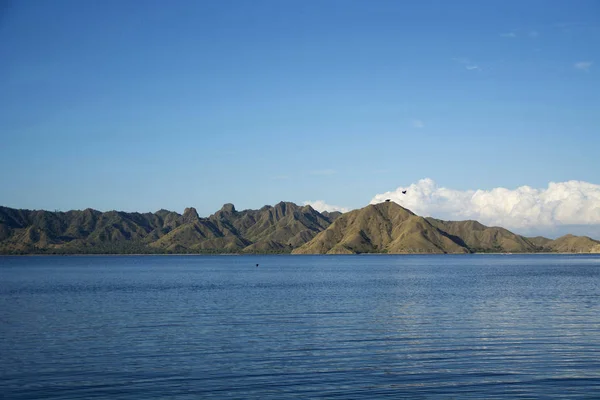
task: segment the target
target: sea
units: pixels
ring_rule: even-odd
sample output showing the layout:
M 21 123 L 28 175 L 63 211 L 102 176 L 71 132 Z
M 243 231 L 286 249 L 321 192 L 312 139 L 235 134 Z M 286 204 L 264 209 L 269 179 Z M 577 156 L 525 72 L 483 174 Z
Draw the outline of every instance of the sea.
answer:
M 600 399 L 600 256 L 596 255 L 471 255 L 201 256 L 0 256 L 0 398 L 5 399 L 290 399 L 516 399 Z

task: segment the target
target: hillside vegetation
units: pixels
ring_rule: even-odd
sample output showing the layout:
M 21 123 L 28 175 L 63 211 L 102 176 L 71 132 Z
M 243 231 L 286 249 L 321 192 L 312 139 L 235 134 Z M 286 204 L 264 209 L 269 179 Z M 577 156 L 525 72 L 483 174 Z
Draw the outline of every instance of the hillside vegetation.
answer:
M 152 213 L 102 212 L 90 209 L 79 211 L 58 212 L 24 210 L 0 207 L 0 254 L 190 254 L 243 253 L 344 254 L 381 253 L 395 254 L 428 253 L 519 252 L 554 252 L 583 253 L 600 252 L 600 242 L 587 237 L 569 235 L 553 240 L 541 237 L 526 238 L 499 227 L 487 227 L 476 221 L 447 221 L 421 217 L 393 202 L 384 202 L 345 213 L 333 212 L 320 213 L 309 206 L 299 206 L 290 202 L 281 202 L 273 206 L 265 206 L 257 210 L 236 210 L 233 204 L 226 204 L 218 211 L 206 218 L 200 217 L 194 208 L 187 208 L 182 215 L 165 209 Z

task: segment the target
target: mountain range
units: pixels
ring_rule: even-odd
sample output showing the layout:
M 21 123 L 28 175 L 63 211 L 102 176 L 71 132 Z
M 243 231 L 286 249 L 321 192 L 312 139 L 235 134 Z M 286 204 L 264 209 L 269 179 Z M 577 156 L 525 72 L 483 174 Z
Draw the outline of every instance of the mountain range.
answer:
M 236 210 L 233 204 L 225 204 L 220 210 L 206 218 L 201 218 L 194 208 L 186 208 L 182 215 L 172 211 L 160 210 L 154 213 L 102 212 L 91 209 L 64 212 L 36 211 L 0 207 L 0 254 L 201 254 L 242 253 L 341 254 L 382 253 L 395 254 L 500 252 L 505 253 L 561 252 L 572 253 L 600 253 L 600 242 L 584 236 L 567 235 L 554 240 L 541 237 L 528 238 L 499 227 L 487 227 L 476 221 L 445 221 L 433 218 L 424 218 L 393 202 L 388 201 L 348 212 L 318 212 L 309 205 L 299 206 L 290 202 L 281 202 L 273 206 L 265 206 L 257 210 Z

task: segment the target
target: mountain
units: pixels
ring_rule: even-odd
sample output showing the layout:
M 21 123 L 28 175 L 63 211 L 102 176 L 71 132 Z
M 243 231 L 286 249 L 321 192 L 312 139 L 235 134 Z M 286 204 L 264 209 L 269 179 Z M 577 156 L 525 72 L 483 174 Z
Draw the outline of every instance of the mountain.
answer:
M 143 240 L 149 236 L 158 238 L 173 227 L 182 224 L 176 213 L 168 212 L 160 212 L 153 214 L 128 213 L 113 211 L 103 213 L 92 209 L 80 211 L 58 212 L 20 210 L 0 206 L 0 253 L 29 253 L 52 252 L 68 253 L 105 252 L 129 252 L 126 248 L 145 247 Z
M 431 218 L 426 219 L 434 226 L 459 240 L 473 252 L 484 252 L 488 251 L 505 252 L 533 252 L 540 251 L 543 246 L 539 246 L 530 240 L 522 236 L 513 233 L 503 228 L 497 227 L 487 227 L 476 221 L 471 220 L 463 221 L 445 221 Z
M 206 218 L 200 217 L 194 208 L 186 208 L 182 215 L 168 210 L 160 210 L 154 213 L 101 212 L 92 209 L 57 212 L 38 210 L 20 210 L 0 206 L 0 254 L 113 254 L 158 253 L 162 254 L 251 253 L 337 254 L 377 253 L 403 254 L 410 253 L 533 252 L 600 252 L 600 242 L 587 237 L 569 235 L 553 240 L 541 237 L 526 238 L 499 227 L 487 227 L 475 221 L 448 221 L 421 217 L 393 202 L 383 202 L 345 213 L 335 212 L 318 212 L 310 206 L 300 206 L 290 202 L 281 202 L 273 206 L 268 205 L 256 210 L 237 211 L 233 204 L 227 203 L 218 211 Z
M 585 253 L 600 252 L 600 242 L 589 238 L 570 235 L 554 240 L 541 237 L 529 238 L 514 233 L 500 227 L 488 227 L 476 221 L 446 221 L 433 218 L 422 218 L 393 202 L 388 201 L 345 213 L 340 216 L 324 231 L 307 243 L 293 251 L 294 254 L 346 254 L 369 253 L 458 253 L 485 252 L 514 253 L 553 252 Z
M 600 253 L 600 241 L 597 241 L 585 236 L 576 236 L 568 234 L 548 242 L 544 245 L 544 249 L 549 252 L 570 253 Z
M 149 244 L 150 248 L 174 253 L 201 252 L 217 249 L 226 252 L 235 252 L 251 244 L 251 242 L 237 235 L 233 232 L 225 227 L 220 227 L 211 220 L 201 219 L 194 208 L 186 208 L 182 217 L 181 216 L 182 224 Z
M 540 236 L 535 236 L 537 237 L 531 237 L 527 239 L 539 249 L 544 249 L 549 243 L 553 241 L 554 240 L 550 239 Z
M 261 253 L 275 253 L 288 252 L 310 240 L 318 233 L 330 225 L 330 219 L 324 216 L 309 206 L 301 207 L 289 202 L 281 202 L 274 206 L 265 206 L 258 210 L 237 211 L 233 204 L 225 204 L 219 211 L 205 219 L 199 218 L 195 209 L 186 209 L 183 217 L 184 223 L 149 245 L 151 248 L 169 251 L 178 252 L 185 250 L 193 252 L 207 252 L 211 251 L 228 252 Z
M 284 250 L 288 252 L 312 239 L 315 235 L 328 227 L 331 223 L 331 219 L 315 210 L 310 206 L 299 206 L 290 202 L 281 202 L 273 206 L 265 206 L 259 210 L 247 210 L 243 212 L 237 212 L 232 204 L 227 204 L 219 211 L 208 218 L 212 221 L 225 226 L 229 226 L 253 243 L 244 251 L 251 252 L 280 251 Z
M 324 216 L 333 222 L 338 217 L 342 215 L 342 212 L 338 211 L 329 212 L 327 211 L 323 211 L 322 214 Z
M 81 211 L 57 212 L 22 210 L 0 207 L 0 254 L 24 254 L 55 253 L 62 254 L 85 253 L 289 253 L 292 249 L 300 246 L 328 227 L 333 219 L 318 212 L 309 206 L 300 206 L 287 202 L 281 202 L 274 206 L 266 206 L 258 210 L 237 211 L 232 204 L 226 204 L 216 213 L 207 218 L 200 218 L 194 208 L 186 208 L 183 215 L 162 209 L 154 213 L 129 213 L 113 211 L 104 212 L 88 209 Z
M 345 254 L 368 253 L 468 253 L 469 249 L 462 243 L 434 226 L 426 219 L 417 215 L 393 202 L 384 202 L 359 209 L 341 215 L 324 231 L 318 234 L 314 239 L 293 251 L 294 254 Z

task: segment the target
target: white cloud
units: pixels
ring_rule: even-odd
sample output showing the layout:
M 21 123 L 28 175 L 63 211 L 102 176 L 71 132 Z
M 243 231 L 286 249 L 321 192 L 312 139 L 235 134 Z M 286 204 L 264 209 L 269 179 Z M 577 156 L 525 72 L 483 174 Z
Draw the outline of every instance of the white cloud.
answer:
M 412 121 L 412 126 L 415 128 L 421 129 L 425 127 L 424 121 L 416 119 Z
M 588 72 L 591 67 L 593 64 L 593 62 L 589 61 L 585 61 L 581 62 L 578 62 L 574 64 L 574 68 L 587 72 Z
M 309 205 L 316 210 L 320 212 L 327 211 L 331 212 L 335 211 L 339 211 L 343 213 L 346 212 L 350 211 L 350 209 L 346 207 L 342 207 L 334 205 L 330 205 L 326 203 L 322 200 L 317 200 L 315 201 L 305 201 L 304 200 L 303 205 Z
M 510 189 L 500 187 L 489 190 L 458 190 L 440 187 L 431 179 L 425 178 L 407 187 L 400 187 L 395 190 L 377 195 L 371 200 L 371 204 L 377 203 L 390 199 L 420 215 L 449 220 L 460 220 L 473 219 L 489 226 L 501 226 L 524 234 L 533 232 L 554 231 L 565 225 L 585 225 L 590 227 L 590 231 L 597 231 L 600 226 L 600 185 L 581 181 L 551 182 L 546 189 L 536 189 L 526 186 Z M 401 194 L 405 189 L 407 194 Z
M 520 29 L 516 29 L 509 32 L 501 33 L 500 36 L 506 38 L 515 39 L 519 37 L 522 37 L 527 36 L 530 38 L 534 39 L 540 36 L 539 32 L 535 30 L 529 30 L 528 32 L 524 32 L 524 30 Z
M 462 57 L 458 57 L 451 59 L 455 62 L 464 66 L 465 69 L 470 70 L 481 71 L 481 67 L 470 60 L 470 59 Z
M 336 171 L 332 169 L 323 169 L 321 170 L 316 170 L 310 171 L 310 174 L 313 175 L 331 175 L 336 174 Z

